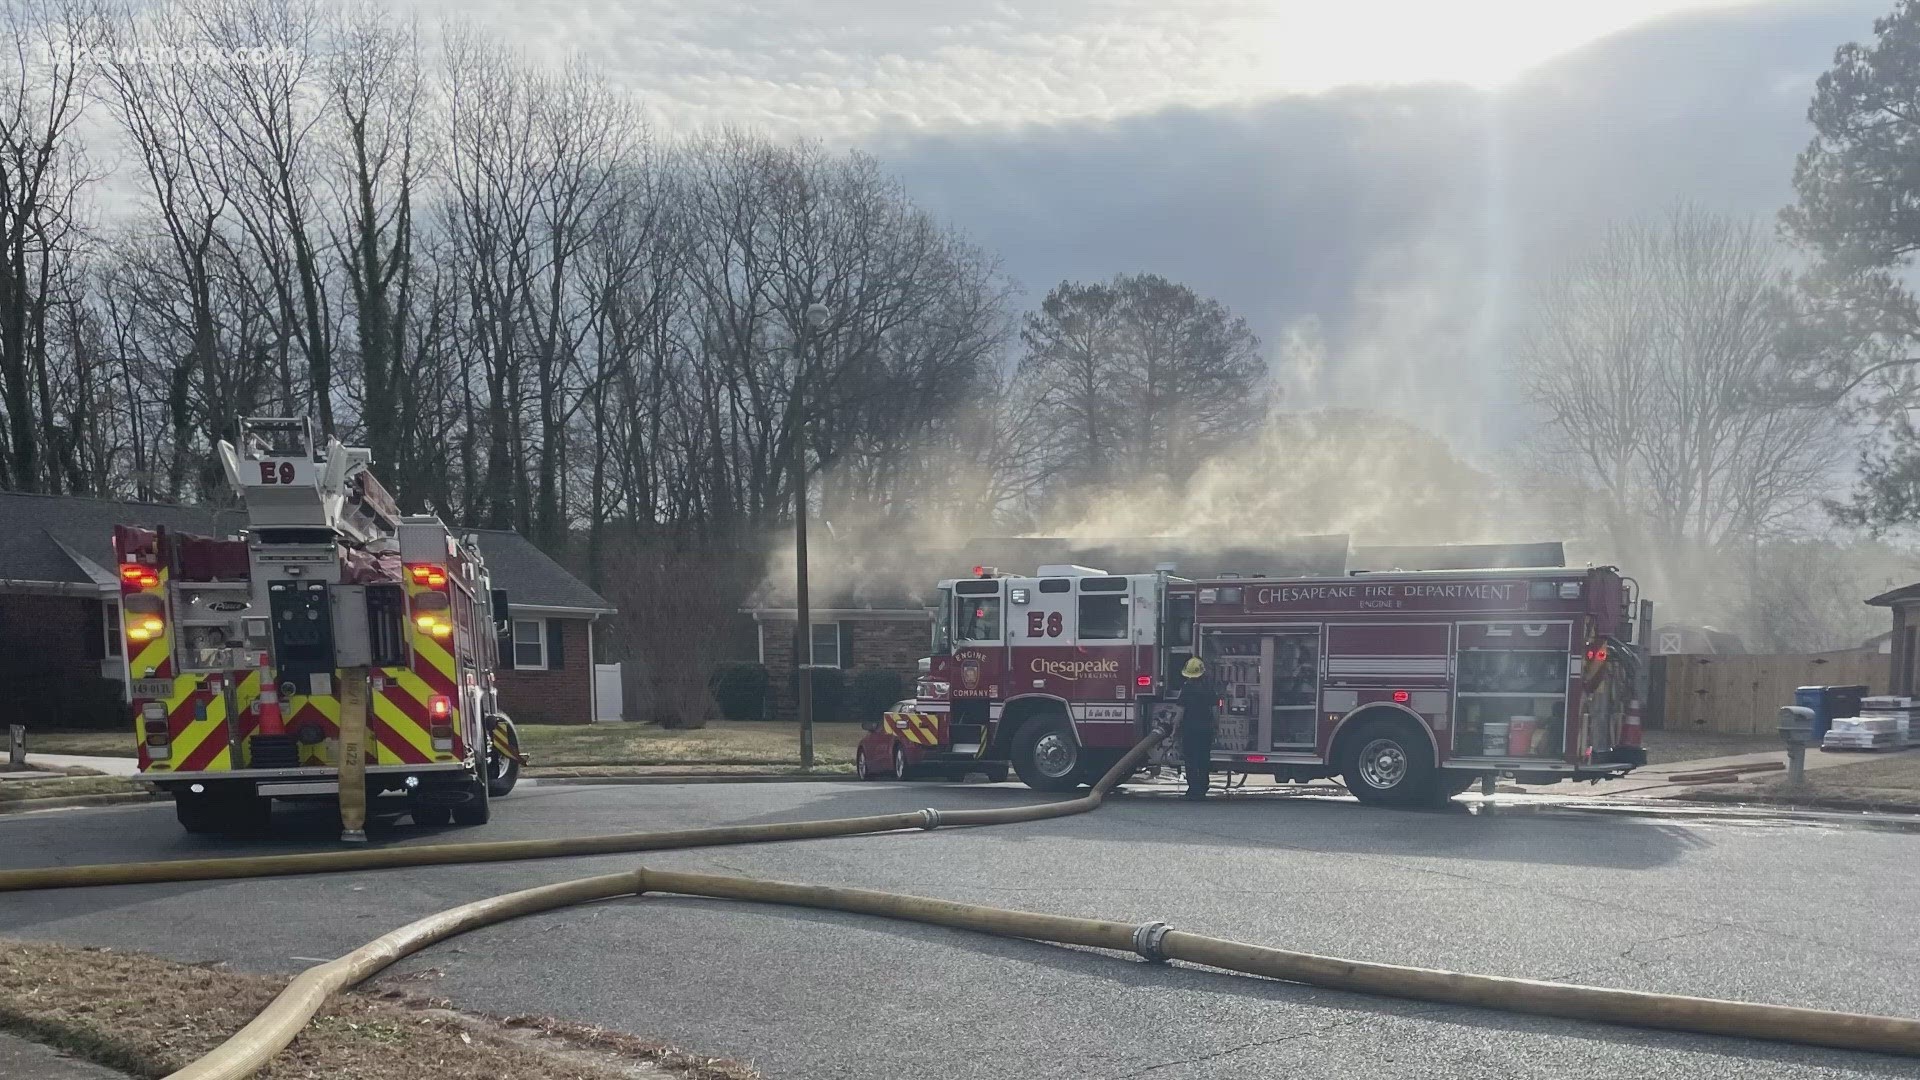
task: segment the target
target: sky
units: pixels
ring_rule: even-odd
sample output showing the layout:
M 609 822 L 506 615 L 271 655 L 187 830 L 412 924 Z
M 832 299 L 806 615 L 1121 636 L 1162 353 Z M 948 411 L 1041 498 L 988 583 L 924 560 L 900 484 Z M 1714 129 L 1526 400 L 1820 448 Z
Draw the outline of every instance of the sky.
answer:
M 634 90 L 663 133 L 731 123 L 868 150 L 904 180 L 912 198 L 995 253 L 1029 306 L 1056 282 L 1158 272 L 1221 300 L 1251 321 L 1294 403 L 1384 408 L 1431 427 L 1470 453 L 1510 449 L 1534 423 L 1515 393 L 1513 370 L 1533 307 L 1530 289 L 1594 241 L 1609 222 L 1662 215 L 1680 204 L 1769 221 L 1786 200 L 1812 82 L 1844 40 L 1864 37 L 1893 0 L 1332 0 L 1070 0 L 934 4 L 919 0 L 755 0 L 743 3 L 393 0 L 413 4 L 425 28 L 452 16 L 547 59 L 582 58 Z
M 477 0 L 396 0 L 410 4 L 428 26 L 452 19 L 493 31 L 531 54 L 590 61 L 642 95 L 655 116 L 671 128 L 740 122 L 773 131 L 845 139 L 881 131 L 936 132 L 1119 117 L 1175 105 L 1210 106 L 1348 86 L 1444 81 L 1494 88 L 1553 56 L 1653 18 L 1740 6 L 1739 0 L 1365 0 L 1050 0 L 930 2 L 926 0 L 594 0 Z

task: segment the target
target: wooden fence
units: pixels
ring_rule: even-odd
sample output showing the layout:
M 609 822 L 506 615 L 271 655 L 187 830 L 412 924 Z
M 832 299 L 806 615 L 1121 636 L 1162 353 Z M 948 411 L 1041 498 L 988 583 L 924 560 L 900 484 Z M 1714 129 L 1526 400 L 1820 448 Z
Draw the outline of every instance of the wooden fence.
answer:
M 1740 734 L 1774 735 L 1779 707 L 1792 704 L 1797 686 L 1866 684 L 1872 694 L 1887 694 L 1890 684 L 1891 656 L 1875 652 L 1850 651 L 1819 654 L 1791 655 L 1701 655 L 1675 654 L 1653 658 L 1646 723 L 1652 729 Z

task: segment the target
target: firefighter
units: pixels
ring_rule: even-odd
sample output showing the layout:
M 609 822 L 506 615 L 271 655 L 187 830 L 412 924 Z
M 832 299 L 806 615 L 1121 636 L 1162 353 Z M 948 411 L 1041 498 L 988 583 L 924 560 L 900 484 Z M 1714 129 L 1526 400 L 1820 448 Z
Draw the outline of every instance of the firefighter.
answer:
M 1205 799 L 1210 779 L 1210 757 L 1215 731 L 1216 692 L 1203 661 L 1196 656 L 1188 660 L 1182 671 L 1183 681 L 1178 693 L 1178 701 L 1182 708 L 1180 727 L 1182 754 L 1188 789 L 1184 797 L 1191 800 Z

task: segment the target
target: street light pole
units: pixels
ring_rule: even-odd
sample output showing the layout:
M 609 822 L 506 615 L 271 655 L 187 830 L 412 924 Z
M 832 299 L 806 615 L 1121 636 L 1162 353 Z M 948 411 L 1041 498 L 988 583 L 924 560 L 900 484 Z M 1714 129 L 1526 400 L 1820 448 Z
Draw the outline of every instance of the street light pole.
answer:
M 797 687 L 801 767 L 810 770 L 814 763 L 811 666 L 813 659 L 808 586 L 807 519 L 807 484 L 804 434 L 804 412 L 801 406 L 804 378 L 815 332 L 823 327 L 831 315 L 825 304 L 813 303 L 806 308 L 792 394 L 790 400 L 794 415 L 790 425 L 795 498 L 796 636 L 795 656 L 799 660 Z

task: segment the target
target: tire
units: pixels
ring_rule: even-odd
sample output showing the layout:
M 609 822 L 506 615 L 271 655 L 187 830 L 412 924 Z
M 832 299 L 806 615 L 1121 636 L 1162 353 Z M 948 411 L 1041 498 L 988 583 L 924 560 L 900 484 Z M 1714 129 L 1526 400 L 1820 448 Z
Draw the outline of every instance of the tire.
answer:
M 1340 765 L 1347 788 L 1363 804 L 1406 806 L 1434 802 L 1440 790 L 1429 742 L 1410 723 L 1389 719 L 1363 721 L 1344 741 L 1345 748 Z
M 219 812 L 220 806 L 215 800 L 202 796 L 196 796 L 183 792 L 177 792 L 174 796 L 177 820 L 183 829 L 190 834 L 203 835 L 219 832 L 222 826 L 222 816 Z
M 907 763 L 903 746 L 895 744 L 892 754 L 892 766 L 894 779 L 905 781 L 910 778 L 910 768 Z
M 1454 770 L 1442 770 L 1437 780 L 1436 802 L 1442 804 L 1469 790 L 1479 783 L 1481 778 L 1478 773 L 1468 773 L 1462 774 Z
M 426 828 L 443 828 L 449 825 L 452 819 L 452 808 L 442 805 L 416 803 L 411 810 L 411 816 L 416 826 Z
M 876 774 L 869 767 L 864 747 L 859 747 L 856 751 L 855 767 L 857 780 L 870 781 L 876 778 Z
M 454 823 L 463 826 L 476 826 L 488 824 L 491 814 L 488 780 L 484 777 L 471 782 L 473 797 L 464 802 L 451 807 L 451 813 Z
M 176 818 L 186 832 L 198 835 L 217 835 L 237 837 L 257 837 L 270 832 L 272 799 L 249 795 L 234 795 L 175 793 Z
M 1049 792 L 1066 792 L 1081 786 L 1086 768 L 1085 754 L 1079 746 L 1066 718 L 1057 716 L 1043 716 L 1027 721 L 1016 734 L 1013 745 L 1012 764 L 1020 779 L 1032 789 Z
M 487 787 L 490 797 L 502 797 L 511 792 L 516 784 L 521 768 L 520 762 L 514 758 L 497 755 L 492 744 L 492 734 L 490 725 L 487 759 L 488 763 Z M 501 714 L 495 718 L 495 723 L 504 729 L 507 742 L 516 755 L 520 752 L 517 736 L 517 731 L 509 718 Z

